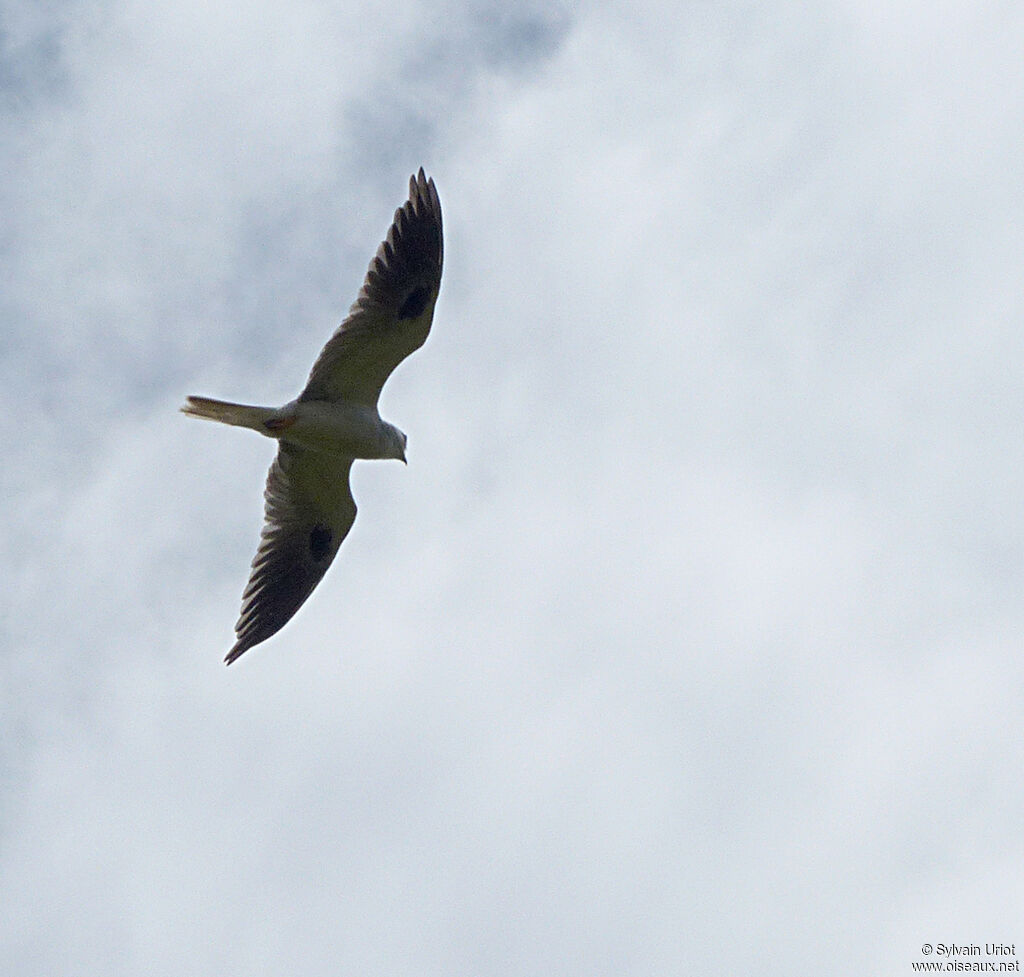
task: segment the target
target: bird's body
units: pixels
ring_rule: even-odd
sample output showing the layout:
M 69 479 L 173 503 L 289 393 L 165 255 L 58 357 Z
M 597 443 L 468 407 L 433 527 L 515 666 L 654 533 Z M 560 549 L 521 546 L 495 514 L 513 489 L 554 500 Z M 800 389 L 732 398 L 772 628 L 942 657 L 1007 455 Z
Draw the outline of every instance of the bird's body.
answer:
M 354 459 L 405 459 L 406 434 L 381 418 L 376 407 L 382 385 L 399 362 L 424 343 L 430 329 L 441 278 L 443 243 L 440 202 L 432 180 L 427 180 L 422 169 L 410 181 L 409 200 L 397 212 L 387 236 L 370 265 L 364 284 L 347 318 L 324 347 L 300 396 L 279 408 L 243 405 L 202 397 L 189 397 L 182 410 L 189 415 L 249 428 L 279 441 L 279 451 L 267 478 L 265 524 L 236 627 L 237 642 L 226 658 L 228 664 L 254 645 L 273 635 L 290 619 L 320 581 L 355 519 L 356 508 L 349 486 L 349 472 Z
M 405 434 L 381 418 L 376 408 L 360 404 L 320 400 L 308 401 L 294 400 L 277 409 L 234 404 L 193 396 L 181 410 L 189 415 L 249 428 L 269 437 L 311 450 L 352 460 L 395 459 L 404 461 Z

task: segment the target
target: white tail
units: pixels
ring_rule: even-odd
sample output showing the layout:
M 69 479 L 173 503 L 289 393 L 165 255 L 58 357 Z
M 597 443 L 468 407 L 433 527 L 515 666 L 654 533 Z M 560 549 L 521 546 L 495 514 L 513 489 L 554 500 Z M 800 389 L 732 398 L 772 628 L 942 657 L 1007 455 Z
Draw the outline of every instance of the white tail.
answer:
M 190 416 L 217 421 L 226 424 L 250 428 L 266 434 L 265 422 L 278 412 L 273 408 L 237 404 L 204 397 L 188 396 L 186 405 L 181 408 L 182 412 Z

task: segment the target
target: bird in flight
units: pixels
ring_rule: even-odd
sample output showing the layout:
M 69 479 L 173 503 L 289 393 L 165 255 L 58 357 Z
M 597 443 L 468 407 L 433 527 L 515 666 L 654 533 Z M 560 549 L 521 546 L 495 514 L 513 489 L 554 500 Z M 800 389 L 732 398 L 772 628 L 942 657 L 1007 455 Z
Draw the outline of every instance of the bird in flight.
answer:
M 422 169 L 410 180 L 408 200 L 395 213 L 393 223 L 370 264 L 362 287 L 346 318 L 322 350 L 299 397 L 279 408 L 242 405 L 191 395 L 181 410 L 187 415 L 249 428 L 278 441 L 277 455 L 269 470 L 265 492 L 265 523 L 235 629 L 237 641 L 225 658 L 228 664 L 281 629 L 291 619 L 322 578 L 354 522 L 357 510 L 348 479 L 354 459 L 405 459 L 406 435 L 378 415 L 378 400 L 383 385 L 396 366 L 424 343 L 430 330 L 442 274 L 443 244 L 441 205 L 435 186 Z

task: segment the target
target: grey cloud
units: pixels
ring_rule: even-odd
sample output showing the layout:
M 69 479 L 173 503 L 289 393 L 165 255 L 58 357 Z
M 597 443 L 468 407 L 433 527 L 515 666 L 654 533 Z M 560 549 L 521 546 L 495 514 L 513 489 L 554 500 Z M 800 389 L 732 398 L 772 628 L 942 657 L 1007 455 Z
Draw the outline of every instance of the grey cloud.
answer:
M 1019 894 L 1021 609 L 1019 244 L 1016 101 L 1021 21 L 994 4 L 948 20 L 928 7 L 659 5 L 497 15 L 479 5 L 452 5 L 440 21 L 407 4 L 389 32 L 344 7 L 255 8 L 235 23 L 199 5 L 147 18 L 131 4 L 111 8 L 113 29 L 65 38 L 71 103 L 29 99 L 2 142 L 16 166 L 6 189 L 3 398 L 8 435 L 3 556 L 16 581 L 3 595 L 4 740 L 0 885 L 16 897 L 0 953 L 18 972 L 593 973 L 756 971 L 866 973 L 904 968 L 937 933 L 1012 941 Z M 258 531 L 268 445 L 241 433 L 190 428 L 174 414 L 183 393 L 290 397 L 353 293 L 412 167 L 427 162 L 446 204 L 446 275 L 432 338 L 390 381 L 386 413 L 410 433 L 409 471 L 361 465 L 353 478 L 363 518 L 302 615 L 237 672 L 220 667 Z

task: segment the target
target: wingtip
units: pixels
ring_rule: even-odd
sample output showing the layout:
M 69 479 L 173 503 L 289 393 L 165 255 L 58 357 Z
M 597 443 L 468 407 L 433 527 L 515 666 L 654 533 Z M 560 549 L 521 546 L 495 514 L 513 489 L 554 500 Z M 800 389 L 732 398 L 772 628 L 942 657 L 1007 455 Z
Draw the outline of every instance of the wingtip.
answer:
M 246 644 L 239 640 L 224 658 L 224 665 L 229 666 L 240 657 L 243 653 L 249 649 L 250 645 Z
M 427 176 L 422 165 L 416 174 L 410 177 L 409 184 L 409 202 L 416 213 L 422 213 L 423 209 L 433 212 L 440 221 L 441 210 L 439 196 L 433 178 Z

